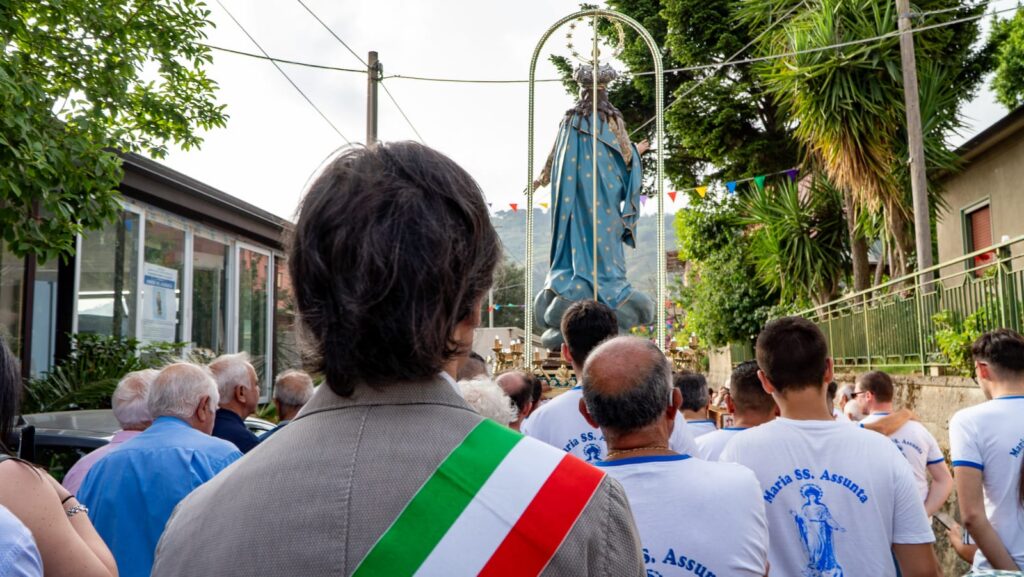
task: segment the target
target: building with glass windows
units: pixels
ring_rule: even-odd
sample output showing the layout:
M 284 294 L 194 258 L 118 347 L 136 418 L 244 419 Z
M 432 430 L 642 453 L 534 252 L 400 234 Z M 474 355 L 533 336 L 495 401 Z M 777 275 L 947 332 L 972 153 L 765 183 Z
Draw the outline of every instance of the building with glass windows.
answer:
M 133 338 L 143 342 L 178 342 L 217 353 L 247 351 L 251 356 L 267 393 L 275 373 L 297 365 L 299 357 L 293 330 L 294 311 L 281 238 L 289 222 L 144 157 L 131 154 L 124 156 L 123 208 L 117 220 L 79 237 L 75 257 L 65 262 L 36 263 L 33 257 L 18 259 L 0 242 L 0 332 L 21 359 L 25 376 L 37 376 L 70 351 L 70 333 L 91 333 Z

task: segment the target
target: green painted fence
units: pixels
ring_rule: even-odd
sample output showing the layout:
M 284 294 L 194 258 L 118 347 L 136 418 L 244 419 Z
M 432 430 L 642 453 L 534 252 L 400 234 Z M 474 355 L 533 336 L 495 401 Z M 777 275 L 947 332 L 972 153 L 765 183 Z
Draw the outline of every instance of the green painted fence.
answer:
M 923 371 L 948 364 L 939 351 L 935 340 L 936 324 L 932 317 L 946 310 L 955 323 L 986 307 L 990 313 L 984 317 L 983 328 L 1009 327 L 1020 332 L 1024 294 L 1024 236 L 934 266 L 931 268 L 799 313 L 817 324 L 829 340 L 832 355 L 838 367 L 907 367 Z M 926 282 L 921 281 L 929 274 L 935 278 Z

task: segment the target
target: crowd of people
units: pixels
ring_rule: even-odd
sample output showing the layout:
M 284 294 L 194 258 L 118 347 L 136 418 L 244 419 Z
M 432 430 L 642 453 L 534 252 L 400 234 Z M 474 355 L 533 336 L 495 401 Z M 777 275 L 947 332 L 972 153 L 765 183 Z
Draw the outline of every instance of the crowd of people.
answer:
M 289 267 L 312 372 L 325 380 L 316 390 L 308 373 L 287 370 L 275 379 L 272 399 L 280 419 L 279 427 L 257 439 L 244 425 L 261 398 L 256 373 L 246 355 L 224 355 L 206 366 L 183 362 L 123 376 L 111 400 L 121 428 L 109 445 L 82 458 L 60 484 L 44 471 L 5 452 L 0 455 L 0 575 L 47 576 L 334 575 L 520 575 L 874 577 L 940 575 L 931 521 L 956 487 L 964 530 L 952 523 L 950 537 L 977 571 L 1024 568 L 1024 487 L 1021 483 L 1024 433 L 1024 338 L 1006 328 L 986 333 L 972 346 L 978 383 L 990 401 L 958 411 L 949 424 L 953 474 L 930 431 L 907 410 L 895 410 L 896 384 L 883 372 L 863 373 L 848 391 L 836 385 L 826 339 L 814 323 L 792 316 L 768 322 L 756 340 L 756 360 L 735 366 L 727 387 L 714 392 L 700 373 L 674 373 L 667 357 L 651 341 L 619 335 L 615 311 L 595 301 L 574 302 L 561 318 L 562 352 L 581 384 L 548 400 L 530 373 L 513 371 L 491 377 L 485 361 L 469 352 L 501 249 L 480 189 L 468 174 L 446 157 L 419 144 L 396 143 L 345 151 L 324 170 L 305 196 L 289 246 Z M 10 439 L 21 387 L 17 366 L 5 345 L 0 347 L 0 440 Z M 724 427 L 714 417 L 719 408 L 732 415 Z

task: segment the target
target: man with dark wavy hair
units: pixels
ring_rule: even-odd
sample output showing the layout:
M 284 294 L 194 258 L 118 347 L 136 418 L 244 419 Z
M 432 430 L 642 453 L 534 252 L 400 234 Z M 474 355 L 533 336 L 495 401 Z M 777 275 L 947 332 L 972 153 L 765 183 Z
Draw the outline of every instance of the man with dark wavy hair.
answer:
M 443 372 L 469 353 L 482 299 L 489 287 L 502 249 L 477 183 L 450 159 L 417 143 L 396 143 L 346 150 L 323 171 L 304 199 L 290 246 L 289 263 L 299 317 L 326 380 L 300 414 L 273 438 L 184 502 L 166 528 L 153 575 L 316 575 L 320 576 L 481 575 L 644 575 L 642 553 L 623 488 L 595 468 L 478 415 L 464 402 L 449 374 Z

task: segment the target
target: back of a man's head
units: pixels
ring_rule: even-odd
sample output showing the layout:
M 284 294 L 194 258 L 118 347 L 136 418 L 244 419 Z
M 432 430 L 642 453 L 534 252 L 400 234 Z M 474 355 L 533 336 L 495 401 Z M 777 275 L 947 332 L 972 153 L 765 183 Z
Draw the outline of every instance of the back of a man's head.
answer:
M 779 393 L 784 394 L 789 391 L 812 387 L 823 387 L 827 370 L 828 348 L 827 342 L 821 330 L 810 321 L 800 317 L 784 317 L 767 323 L 757 339 L 756 346 L 756 358 L 760 369 Z
M 315 370 L 324 373 L 327 385 L 336 393 L 348 397 L 359 383 L 415 382 L 435 377 L 450 359 L 467 353 L 468 344 L 453 340 L 458 325 L 479 315 L 479 301 L 490 286 L 501 249 L 479 186 L 462 168 L 440 153 L 417 143 L 403 142 L 348 149 L 326 167 L 305 195 L 290 244 L 288 261 L 299 317 L 316 359 Z
M 991 375 L 996 380 L 1003 380 L 1018 381 L 1024 378 L 1024 337 L 1012 330 L 1003 328 L 988 332 L 979 337 L 972 345 L 972 354 L 975 361 L 987 364 Z
M 251 386 L 254 379 L 255 370 L 250 361 L 248 354 L 244 352 L 221 355 L 210 363 L 209 367 L 217 383 L 221 403 L 226 404 L 231 402 L 235 396 L 235 389 L 240 386 L 246 387 Z
M 618 326 L 616 314 L 609 306 L 594 300 L 576 301 L 567 309 L 562 318 L 560 328 L 567 347 L 575 365 L 581 367 L 585 364 L 587 357 L 596 346 L 605 340 L 618 334 Z
M 759 415 L 766 415 L 774 413 L 776 409 L 776 404 L 772 396 L 765 391 L 757 375 L 758 367 L 757 362 L 752 360 L 741 363 L 732 371 L 730 379 L 730 394 L 737 413 L 753 413 Z
M 187 421 L 191 420 L 203 396 L 209 396 L 211 412 L 217 405 L 219 400 L 218 387 L 209 369 L 205 367 L 189 363 L 179 362 L 164 367 L 155 378 L 151 386 L 148 401 L 149 411 L 154 419 L 165 416 L 175 417 Z
M 159 372 L 153 368 L 127 373 L 117 385 L 111 399 L 113 413 L 123 430 L 143 430 L 149 426 L 153 419 L 148 407 L 148 398 L 152 384 Z
M 605 341 L 592 351 L 583 369 L 583 396 L 588 412 L 596 423 L 606 432 L 621 435 L 643 428 L 653 423 L 665 413 L 671 402 L 672 392 L 672 373 L 669 361 L 656 345 L 647 340 L 634 337 L 622 336 Z
M 311 377 L 303 371 L 291 369 L 281 373 L 276 377 L 273 392 L 273 399 L 282 405 L 292 408 L 301 408 L 311 399 L 314 393 L 314 385 Z
M 856 380 L 861 389 L 871 393 L 875 400 L 880 403 L 891 403 L 894 397 L 894 385 L 892 379 L 887 373 L 880 371 L 871 371 L 860 375 Z
M 515 405 L 517 410 L 521 412 L 533 402 L 534 388 L 534 377 L 522 371 L 513 370 L 502 373 L 494 380 Z
M 486 361 L 483 357 L 474 351 L 471 351 L 468 356 L 463 362 L 459 368 L 456 379 L 460 381 L 473 379 L 479 377 L 489 377 Z
M 706 379 L 702 374 L 686 370 L 677 372 L 673 376 L 673 385 L 680 390 L 682 397 L 682 403 L 681 410 L 700 411 L 708 407 L 710 397 Z

